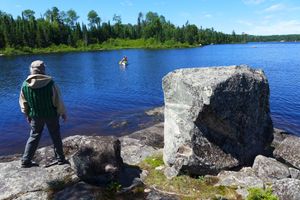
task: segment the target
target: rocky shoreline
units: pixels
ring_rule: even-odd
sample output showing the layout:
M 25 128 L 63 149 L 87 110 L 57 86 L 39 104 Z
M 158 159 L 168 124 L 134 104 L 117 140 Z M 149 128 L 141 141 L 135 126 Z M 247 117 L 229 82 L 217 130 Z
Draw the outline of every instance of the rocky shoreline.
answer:
M 43 167 L 46 163 L 50 163 L 52 158 L 52 147 L 49 146 L 38 149 L 34 160 L 39 161 L 40 167 L 36 167 L 25 169 L 20 168 L 20 156 L 16 155 L 3 157 L 0 163 L 0 199 L 77 199 L 80 197 L 87 199 L 111 199 L 106 197 L 107 193 L 107 186 L 99 186 L 90 184 L 83 181 L 77 176 L 73 167 L 74 163 L 60 166 L 56 165 L 47 167 Z M 219 181 L 214 185 L 219 186 L 235 187 L 238 194 L 242 200 L 248 195 L 248 189 L 253 187 L 258 188 L 264 188 L 273 184 L 273 192 L 282 199 L 300 199 L 300 168 L 298 155 L 300 155 L 300 138 L 289 134 L 282 130 L 274 128 L 274 139 L 272 143 L 274 150 L 274 157 L 257 156 L 252 166 L 242 168 L 238 171 L 222 171 L 215 177 Z M 146 171 L 138 167 L 138 164 L 146 158 L 156 154 L 161 154 L 163 150 L 164 133 L 164 123 L 161 122 L 153 126 L 122 137 L 118 138 L 121 143 L 121 156 L 125 165 L 121 177 L 118 181 L 123 183 L 115 194 L 115 199 L 180 199 L 179 195 L 167 193 L 169 191 L 161 191 L 152 185 L 146 185 L 143 181 L 147 175 Z M 77 136 L 66 137 L 63 141 L 67 157 L 69 161 L 74 154 L 74 152 L 68 148 L 74 148 L 79 141 L 88 141 L 88 143 L 96 137 L 102 140 L 102 136 Z M 160 118 L 163 114 L 163 106 L 150 111 Z M 132 191 L 139 187 L 142 188 L 142 192 L 136 194 Z M 276 161 L 276 158 L 283 162 Z M 205 176 L 211 178 L 211 175 Z
M 165 106 L 148 111 L 147 114 L 156 117 L 159 123 L 152 126 L 118 138 L 114 136 L 83 136 L 77 135 L 68 137 L 63 140 L 64 150 L 68 163 L 64 165 L 56 165 L 53 161 L 53 148 L 49 146 L 38 149 L 34 159 L 39 163 L 41 167 L 20 168 L 20 156 L 12 156 L 0 159 L 0 199 L 132 199 L 244 199 L 261 199 L 300 200 L 300 138 L 278 129 L 274 128 L 270 116 L 268 81 L 261 70 L 252 69 L 246 66 L 230 66 L 230 67 L 176 70 L 163 78 L 163 86 L 165 98 Z

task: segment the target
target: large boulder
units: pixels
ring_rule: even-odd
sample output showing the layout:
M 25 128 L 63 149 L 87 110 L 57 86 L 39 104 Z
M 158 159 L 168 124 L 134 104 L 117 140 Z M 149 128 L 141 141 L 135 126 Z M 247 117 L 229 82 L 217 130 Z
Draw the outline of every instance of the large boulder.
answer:
M 224 169 L 229 169 L 237 166 L 246 164 L 251 165 L 257 154 L 265 154 L 273 138 L 273 127 L 270 115 L 269 96 L 269 85 L 263 71 L 252 69 L 246 66 L 231 66 L 227 67 L 192 68 L 176 70 L 166 75 L 163 79 L 163 85 L 165 105 L 164 156 L 164 160 L 166 164 L 173 167 L 178 172 L 183 171 L 193 174 L 203 175 L 204 174 L 215 174 Z

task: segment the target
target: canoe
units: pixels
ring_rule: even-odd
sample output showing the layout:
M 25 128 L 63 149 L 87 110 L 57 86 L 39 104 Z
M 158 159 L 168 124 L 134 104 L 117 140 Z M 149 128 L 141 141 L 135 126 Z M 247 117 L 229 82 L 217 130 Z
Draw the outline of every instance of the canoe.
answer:
M 126 66 L 128 65 L 128 62 L 126 61 L 121 61 L 120 60 L 119 65 Z

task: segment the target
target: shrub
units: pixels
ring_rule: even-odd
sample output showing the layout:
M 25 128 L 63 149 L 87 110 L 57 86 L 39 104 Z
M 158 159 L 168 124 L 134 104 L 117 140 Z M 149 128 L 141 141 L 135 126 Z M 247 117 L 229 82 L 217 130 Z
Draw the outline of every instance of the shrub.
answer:
M 264 189 L 266 190 L 259 188 L 250 188 L 249 190 L 248 188 L 249 194 L 246 199 L 247 200 L 278 200 L 280 199 L 276 196 L 272 194 L 272 190 L 270 188 Z

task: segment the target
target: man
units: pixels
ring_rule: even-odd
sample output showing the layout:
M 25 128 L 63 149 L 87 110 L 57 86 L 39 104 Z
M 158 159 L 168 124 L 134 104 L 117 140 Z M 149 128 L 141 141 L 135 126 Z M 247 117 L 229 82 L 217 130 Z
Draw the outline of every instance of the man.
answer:
M 53 82 L 52 77 L 45 75 L 45 66 L 44 62 L 40 60 L 36 60 L 30 64 L 30 74 L 24 82 L 20 93 L 19 102 L 22 112 L 26 115 L 27 120 L 31 127 L 30 136 L 28 139 L 22 159 L 21 167 L 26 168 L 34 166 L 39 166 L 32 161 L 32 160 L 39 143 L 44 126 L 46 123 L 50 135 L 54 145 L 54 151 L 58 164 L 62 164 L 66 163 L 65 156 L 64 157 L 62 142 L 60 132 L 59 118 L 62 117 L 65 123 L 67 118 L 65 109 L 58 86 Z

